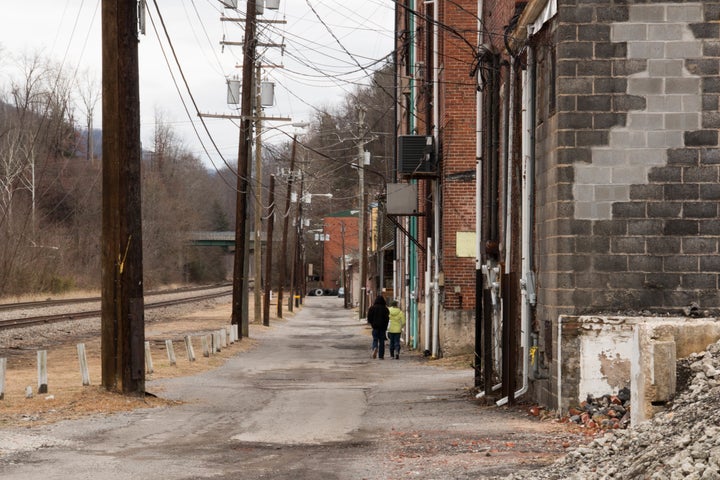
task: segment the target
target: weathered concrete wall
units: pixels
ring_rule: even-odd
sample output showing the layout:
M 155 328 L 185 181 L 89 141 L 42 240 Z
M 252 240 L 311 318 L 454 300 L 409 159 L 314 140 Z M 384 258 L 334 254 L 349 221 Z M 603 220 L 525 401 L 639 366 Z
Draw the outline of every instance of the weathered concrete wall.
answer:
M 440 345 L 443 355 L 447 356 L 460 355 L 474 352 L 475 323 L 474 318 L 474 310 L 448 310 L 442 309 L 441 314 L 440 327 L 439 331 L 441 332 Z
M 567 411 L 568 407 L 580 404 L 588 395 L 599 396 L 616 393 L 625 386 L 631 390 L 631 419 L 635 423 L 648 419 L 674 395 L 676 383 L 676 361 L 693 353 L 702 351 L 720 338 L 720 320 L 713 318 L 594 316 L 561 316 L 558 323 L 559 350 L 555 362 L 559 381 L 557 395 L 561 411 Z

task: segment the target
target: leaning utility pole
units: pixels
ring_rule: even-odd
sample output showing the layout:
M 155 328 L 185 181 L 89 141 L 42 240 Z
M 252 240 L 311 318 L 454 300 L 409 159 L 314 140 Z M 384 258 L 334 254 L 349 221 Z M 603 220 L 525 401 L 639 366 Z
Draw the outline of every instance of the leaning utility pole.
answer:
M 248 286 L 248 270 L 245 256 L 247 239 L 246 235 L 249 162 L 252 138 L 253 69 L 255 62 L 255 47 L 256 41 L 255 34 L 256 0 L 247 0 L 247 7 L 243 48 L 242 84 L 241 89 L 241 115 L 238 154 L 237 179 L 237 187 L 234 270 L 233 277 L 233 294 L 231 323 L 239 326 L 240 335 L 248 330 L 247 305 L 244 305 Z
M 101 349 L 102 387 L 115 392 L 143 394 L 145 390 L 143 275 L 142 266 L 141 189 L 141 156 L 139 98 L 137 0 L 102 0 L 102 122 L 103 130 L 102 205 L 102 252 Z

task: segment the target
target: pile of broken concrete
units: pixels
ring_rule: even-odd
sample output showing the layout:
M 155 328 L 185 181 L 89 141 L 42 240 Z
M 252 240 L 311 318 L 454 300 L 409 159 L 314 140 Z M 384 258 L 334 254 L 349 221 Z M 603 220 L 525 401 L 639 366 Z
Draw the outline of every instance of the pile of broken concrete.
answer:
M 627 388 L 622 388 L 616 396 L 608 394 L 598 397 L 588 395 L 587 399 L 577 407 L 570 407 L 567 421 L 592 429 L 608 429 L 627 428 L 630 423 L 630 390 Z
M 598 479 L 691 480 L 720 479 L 720 342 L 708 346 L 707 351 L 694 354 L 678 363 L 678 372 L 689 372 L 688 382 L 678 381 L 678 392 L 671 405 L 646 422 L 623 429 L 612 429 L 606 431 L 586 445 L 570 450 L 566 456 L 549 466 L 539 470 L 520 472 L 510 475 L 507 479 L 559 479 L 582 480 Z

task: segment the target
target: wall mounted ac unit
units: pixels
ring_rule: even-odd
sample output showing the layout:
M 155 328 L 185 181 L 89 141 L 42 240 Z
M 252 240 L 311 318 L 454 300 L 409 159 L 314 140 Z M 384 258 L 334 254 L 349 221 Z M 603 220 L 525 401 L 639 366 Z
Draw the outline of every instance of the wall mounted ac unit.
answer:
M 398 137 L 398 154 L 399 160 L 398 173 L 411 177 L 416 176 L 425 176 L 437 174 L 437 162 L 435 156 L 434 140 L 432 136 L 414 135 L 402 135 Z

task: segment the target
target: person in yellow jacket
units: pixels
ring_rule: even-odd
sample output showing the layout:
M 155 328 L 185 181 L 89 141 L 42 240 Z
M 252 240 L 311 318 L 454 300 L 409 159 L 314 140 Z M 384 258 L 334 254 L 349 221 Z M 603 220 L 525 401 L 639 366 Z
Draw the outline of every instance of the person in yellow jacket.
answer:
M 405 316 L 398 306 L 398 302 L 394 300 L 389 302 L 389 322 L 388 331 L 390 354 L 391 358 L 399 359 L 401 333 L 406 321 Z

